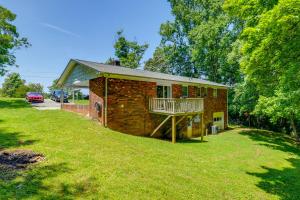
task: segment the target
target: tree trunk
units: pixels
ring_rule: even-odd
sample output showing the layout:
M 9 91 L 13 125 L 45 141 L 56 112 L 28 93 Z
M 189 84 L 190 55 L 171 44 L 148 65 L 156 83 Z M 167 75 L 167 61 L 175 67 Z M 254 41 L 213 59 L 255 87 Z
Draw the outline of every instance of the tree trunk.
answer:
M 293 132 L 293 133 L 295 137 L 298 142 L 300 141 L 300 138 L 297 132 L 297 128 L 295 122 L 295 121 L 292 117 L 291 121 L 291 125 Z

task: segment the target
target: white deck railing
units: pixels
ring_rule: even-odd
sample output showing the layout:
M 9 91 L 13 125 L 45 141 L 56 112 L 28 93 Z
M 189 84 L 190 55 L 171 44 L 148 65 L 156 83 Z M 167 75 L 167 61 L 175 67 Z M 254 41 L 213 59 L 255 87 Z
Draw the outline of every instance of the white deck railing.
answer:
M 203 98 L 185 98 L 181 99 L 177 98 L 151 98 L 149 104 L 149 108 L 150 112 L 164 113 L 171 114 L 180 114 L 189 113 L 202 112 L 204 107 L 203 104 Z

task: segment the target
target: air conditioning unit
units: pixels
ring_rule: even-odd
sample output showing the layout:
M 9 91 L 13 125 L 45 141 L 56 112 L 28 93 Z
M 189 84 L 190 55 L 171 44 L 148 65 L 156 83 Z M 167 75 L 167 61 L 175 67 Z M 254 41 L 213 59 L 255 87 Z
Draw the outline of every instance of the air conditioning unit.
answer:
M 218 130 L 218 127 L 214 125 L 212 126 L 211 127 L 212 131 L 211 129 L 212 133 L 213 134 L 217 134 Z

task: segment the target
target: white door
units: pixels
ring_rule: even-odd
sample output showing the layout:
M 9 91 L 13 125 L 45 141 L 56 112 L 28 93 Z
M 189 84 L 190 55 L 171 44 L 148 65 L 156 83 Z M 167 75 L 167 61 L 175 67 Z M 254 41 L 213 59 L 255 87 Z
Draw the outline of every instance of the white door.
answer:
M 213 115 L 213 125 L 217 126 L 219 130 L 223 130 L 224 128 L 224 112 L 214 112 Z

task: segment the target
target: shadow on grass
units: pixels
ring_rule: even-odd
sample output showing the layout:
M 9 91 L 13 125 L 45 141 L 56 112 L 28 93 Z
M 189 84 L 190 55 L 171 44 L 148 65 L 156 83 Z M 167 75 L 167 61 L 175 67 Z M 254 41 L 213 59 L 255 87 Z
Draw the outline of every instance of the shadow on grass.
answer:
M 247 172 L 247 174 L 258 177 L 262 180 L 257 184 L 258 187 L 271 194 L 273 194 L 285 200 L 296 200 L 300 199 L 300 148 L 296 145 L 292 139 L 281 134 L 260 130 L 244 130 L 239 134 L 247 136 L 251 139 L 258 142 L 259 145 L 262 145 L 272 149 L 289 153 L 296 158 L 289 158 L 286 160 L 290 163 L 291 167 L 289 167 L 282 169 L 271 168 L 266 166 L 260 166 L 267 172 L 259 173 Z
M 50 180 L 56 177 L 61 176 L 65 178 L 64 176 L 72 171 L 65 163 L 42 166 L 43 163 L 32 164 L 28 169 L 18 170 L 6 165 L 0 163 L 0 200 L 13 199 L 73 199 L 77 197 L 81 197 L 84 198 L 84 195 L 93 194 L 93 191 L 96 191 L 98 187 L 95 180 L 91 178 L 85 179 L 71 183 L 52 181 Z M 35 140 L 21 140 L 22 134 L 17 132 L 7 132 L 0 128 L 0 150 L 3 150 L 7 148 L 13 148 L 32 144 L 38 142 Z M 41 162 L 47 162 L 46 160 Z
M 199 139 L 183 139 L 176 141 L 179 143 L 184 143 L 182 144 L 187 143 L 204 143 L 208 142 L 204 140 L 203 142 Z
M 0 100 L 0 109 L 3 108 L 7 109 L 11 109 L 24 108 L 31 107 L 30 104 L 28 104 L 25 100 L 21 99 L 11 99 L 7 98 L 4 100 Z
M 5 173 L 10 173 L 9 177 L 1 171 L 0 176 L 0 199 L 71 199 L 89 194 L 93 192 L 96 188 L 95 180 L 89 179 L 70 184 L 64 183 L 59 183 L 55 181 L 55 177 L 62 176 L 73 171 L 64 163 L 59 164 L 55 164 L 46 166 L 35 165 L 31 167 L 33 168 L 26 171 L 21 171 L 11 170 Z
M 0 150 L 2 149 L 16 147 L 28 145 L 30 145 L 38 141 L 39 140 L 24 140 L 20 138 L 22 138 L 22 134 L 18 132 L 8 132 L 3 129 L 0 129 Z
M 285 152 L 289 152 L 296 155 L 300 156 L 300 147 L 296 145 L 296 143 L 292 138 L 288 137 L 282 133 L 275 133 L 270 131 L 262 130 L 244 130 L 239 133 L 239 134 L 247 136 L 251 139 L 260 143 L 259 144 L 273 149 L 278 150 Z

